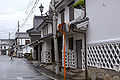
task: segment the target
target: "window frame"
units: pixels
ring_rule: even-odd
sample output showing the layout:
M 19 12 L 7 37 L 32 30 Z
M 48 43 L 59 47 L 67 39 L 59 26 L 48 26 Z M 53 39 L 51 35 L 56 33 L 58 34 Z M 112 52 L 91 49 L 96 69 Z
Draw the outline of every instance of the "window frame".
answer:
M 74 20 L 74 8 L 72 7 L 74 4 L 74 2 L 73 2 L 68 6 L 69 8 L 69 21 L 72 22 L 70 21 Z
M 69 38 L 68 37 L 69 49 L 69 50 L 73 50 L 73 37 Z

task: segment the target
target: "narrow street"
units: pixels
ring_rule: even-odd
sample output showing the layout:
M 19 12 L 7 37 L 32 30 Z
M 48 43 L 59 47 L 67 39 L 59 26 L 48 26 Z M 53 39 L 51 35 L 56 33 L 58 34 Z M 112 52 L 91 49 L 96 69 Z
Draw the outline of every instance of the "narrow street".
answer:
M 29 62 L 25 59 L 21 58 L 13 58 L 13 60 L 11 60 L 9 56 L 0 56 L 0 80 L 53 80 L 35 71 L 33 67 L 32 67 L 30 63 L 27 63 Z

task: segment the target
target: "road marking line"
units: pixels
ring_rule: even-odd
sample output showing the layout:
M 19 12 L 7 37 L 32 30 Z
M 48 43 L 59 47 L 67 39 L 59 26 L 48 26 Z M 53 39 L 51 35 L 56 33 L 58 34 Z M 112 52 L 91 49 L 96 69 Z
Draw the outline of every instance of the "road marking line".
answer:
M 44 73 L 42 72 L 40 72 L 41 74 L 46 76 L 52 79 L 57 80 L 57 79 Z
M 22 80 L 24 79 L 20 76 L 21 77 L 17 77 L 16 76 L 17 80 Z

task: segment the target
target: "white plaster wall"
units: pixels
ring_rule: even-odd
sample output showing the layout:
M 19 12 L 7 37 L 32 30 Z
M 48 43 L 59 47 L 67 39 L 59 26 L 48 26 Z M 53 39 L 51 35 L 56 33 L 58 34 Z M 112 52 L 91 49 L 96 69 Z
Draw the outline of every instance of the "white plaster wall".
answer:
M 51 39 L 47 39 L 46 42 L 46 49 L 47 51 L 51 51 Z
M 75 19 L 81 16 L 81 19 L 84 15 L 84 11 L 83 11 L 80 9 L 75 9 L 74 7 L 74 19 Z M 75 3 L 79 1 L 80 0 L 75 0 Z
M 61 15 L 62 14 L 58 13 L 58 22 L 56 23 L 61 24 Z
M 110 41 L 110 39 L 114 39 L 118 38 L 120 41 L 119 37 L 120 39 L 120 9 L 119 11 L 120 7 L 120 0 L 88 0 L 86 1 L 87 9 L 87 15 L 89 18 L 89 25 L 87 33 L 87 39 L 88 43 L 92 43 L 102 41 Z
M 83 34 L 77 33 L 75 34 L 73 34 L 73 49 L 76 50 L 76 40 L 82 40 L 82 47 L 84 47 L 84 43 Z
M 10 46 L 6 46 L 6 49 L 10 48 L 8 47 Z
M 82 34 L 78 33 L 74 33 L 71 37 L 73 37 L 73 49 L 76 50 L 76 40 L 81 40 L 82 38 L 82 46 L 84 49 L 84 39 Z M 67 52 L 69 49 L 69 43 L 68 39 L 70 38 L 70 35 L 66 35 L 66 39 L 65 44 Z
M 51 39 L 45 39 L 43 42 L 42 47 L 42 51 L 50 51 L 51 49 Z
M 69 22 L 69 7 L 67 5 L 65 8 L 64 18 L 65 16 L 65 22 Z
M 42 51 L 46 51 L 46 40 L 43 40 L 42 49 Z
M 6 52 L 6 55 L 8 55 L 8 49 Z
M 30 52 L 32 48 L 33 47 L 27 46 L 23 49 L 23 54 L 26 53 L 30 53 Z
M 25 39 L 22 39 L 22 45 L 25 45 Z
M 52 33 L 52 25 L 50 24 L 48 24 L 48 34 L 51 33 Z
M 43 37 L 43 30 L 41 30 L 41 37 Z
M 80 9 L 74 9 L 74 19 L 77 19 L 78 17 L 83 18 L 84 16 L 84 12 Z

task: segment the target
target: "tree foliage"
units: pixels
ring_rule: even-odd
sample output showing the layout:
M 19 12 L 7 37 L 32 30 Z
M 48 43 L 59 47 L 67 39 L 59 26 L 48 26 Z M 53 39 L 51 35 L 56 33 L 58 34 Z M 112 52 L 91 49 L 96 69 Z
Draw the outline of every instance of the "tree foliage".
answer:
M 73 7 L 73 8 L 77 8 L 81 6 L 84 7 L 84 0 L 80 0 L 74 4 Z

